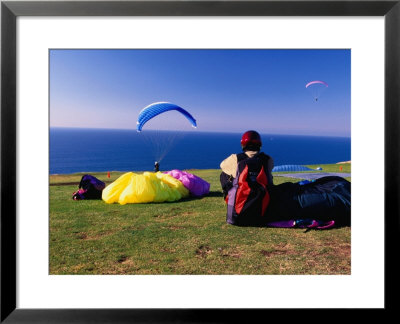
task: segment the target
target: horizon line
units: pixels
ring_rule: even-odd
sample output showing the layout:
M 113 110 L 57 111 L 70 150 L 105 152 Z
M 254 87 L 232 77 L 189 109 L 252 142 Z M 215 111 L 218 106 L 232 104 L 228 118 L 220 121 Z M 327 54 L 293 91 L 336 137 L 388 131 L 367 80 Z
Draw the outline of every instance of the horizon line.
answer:
M 133 131 L 137 132 L 136 128 L 112 128 L 90 127 L 82 127 L 60 126 L 49 126 L 49 129 L 59 128 L 66 129 L 99 130 L 116 130 L 129 131 Z M 290 136 L 296 136 L 319 137 L 324 137 L 347 138 L 351 138 L 351 136 L 337 135 L 321 135 L 299 134 L 294 134 L 272 133 L 258 132 L 262 135 L 267 135 Z M 244 132 L 238 131 L 208 131 L 200 130 L 196 129 L 196 132 L 205 133 L 211 133 L 234 134 L 241 134 Z M 150 131 L 173 131 L 175 130 L 161 129 L 147 129 Z M 184 132 L 192 132 L 189 130 L 177 130 Z

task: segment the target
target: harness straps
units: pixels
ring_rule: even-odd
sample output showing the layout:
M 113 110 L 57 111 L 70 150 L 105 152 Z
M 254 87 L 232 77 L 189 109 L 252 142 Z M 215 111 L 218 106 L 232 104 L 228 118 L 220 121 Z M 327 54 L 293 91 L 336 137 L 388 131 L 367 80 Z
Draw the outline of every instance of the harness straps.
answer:
M 270 158 L 270 156 L 262 152 L 259 152 L 253 156 L 253 158 L 258 157 L 260 157 L 263 161 L 265 165 L 266 169 L 267 167 L 268 161 Z M 237 158 L 237 163 L 238 163 L 246 159 L 251 158 L 244 153 L 238 153 L 240 154 L 236 154 Z
M 237 163 L 238 163 L 248 158 L 250 158 L 244 153 L 238 153 L 240 154 L 236 154 L 237 158 Z

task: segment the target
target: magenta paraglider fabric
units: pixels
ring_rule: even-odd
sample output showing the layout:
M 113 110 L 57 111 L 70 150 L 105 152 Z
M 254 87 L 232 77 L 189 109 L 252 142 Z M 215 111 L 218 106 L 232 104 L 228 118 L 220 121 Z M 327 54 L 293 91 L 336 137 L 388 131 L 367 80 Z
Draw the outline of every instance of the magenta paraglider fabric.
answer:
M 183 171 L 175 169 L 170 171 L 164 172 L 165 173 L 180 181 L 185 187 L 185 188 L 189 190 L 190 194 L 197 197 L 203 196 L 209 193 L 210 188 L 210 184 L 206 181 L 199 177 L 193 174 Z
M 307 88 L 311 85 L 316 84 L 321 84 L 326 86 L 327 88 L 328 86 L 329 85 L 325 82 L 320 80 L 314 80 L 316 81 L 312 81 L 308 83 L 307 83 L 305 87 Z

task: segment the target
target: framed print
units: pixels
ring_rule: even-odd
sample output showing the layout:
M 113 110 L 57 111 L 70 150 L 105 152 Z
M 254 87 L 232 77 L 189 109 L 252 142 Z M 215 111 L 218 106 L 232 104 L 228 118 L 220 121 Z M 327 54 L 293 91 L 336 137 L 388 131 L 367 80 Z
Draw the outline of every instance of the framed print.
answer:
M 1 159 L 1 321 L 9 322 L 167 322 L 230 321 L 240 314 L 262 314 L 271 309 L 393 309 L 395 301 L 392 297 L 398 285 L 393 258 L 396 254 L 394 238 L 399 234 L 398 215 L 400 6 L 398 1 L 167 1 L 1 1 Z M 236 232 L 224 222 L 211 223 L 225 212 L 217 171 L 219 162 L 205 163 L 221 153 L 230 140 L 217 132 L 242 132 L 243 123 L 261 130 L 264 146 L 272 150 L 278 139 L 293 143 L 297 136 L 322 134 L 335 137 L 336 142 L 331 147 L 346 145 L 339 162 L 351 162 L 351 231 L 306 231 L 283 229 L 260 231 L 244 227 Z M 186 207 L 172 202 L 172 198 L 152 198 L 151 210 L 132 205 L 128 194 L 122 198 L 122 178 L 130 184 L 146 180 L 129 171 L 154 168 L 154 172 L 177 169 L 193 172 L 207 185 L 208 203 L 192 197 L 184 201 Z M 176 160 L 151 155 L 150 140 L 144 144 L 137 139 L 138 133 L 145 135 L 147 126 L 162 128 L 163 150 L 170 144 L 168 127 L 175 129 L 180 120 L 190 129 L 204 130 L 203 138 L 181 139 L 174 152 Z M 83 175 L 91 172 L 92 187 L 106 183 L 108 191 L 116 183 L 121 187 L 118 199 L 103 188 L 98 198 L 112 203 L 99 205 L 97 201 L 81 201 L 89 189 L 82 189 Z M 170 174 L 160 172 L 152 181 L 167 191 L 166 176 L 171 197 L 189 195 L 189 190 Z M 298 164 L 310 168 L 318 167 L 312 161 L 328 145 L 313 138 L 306 144 L 312 148 Z M 321 158 L 321 170 L 350 178 L 350 166 L 344 163 L 331 166 Z M 167 117 L 158 123 L 145 114 L 150 109 L 157 116 L 163 111 L 180 113 L 182 117 Z M 274 152 L 275 166 L 291 164 L 292 159 L 282 160 L 277 148 Z M 268 108 L 257 109 L 252 119 L 244 115 L 257 105 L 270 108 L 270 115 L 263 115 Z M 227 243 L 232 237 L 248 240 L 246 246 Z M 317 87 L 322 91 L 307 96 L 306 91 Z M 103 129 L 97 132 L 75 130 L 83 128 Z M 70 150 L 79 153 L 79 158 L 70 159 Z M 196 147 L 197 151 L 185 151 L 185 145 Z M 328 223 L 312 219 L 320 228 Z M 283 175 L 274 173 L 275 185 Z M 188 235 L 184 240 L 178 235 L 184 231 Z M 326 263 L 316 265 L 316 256 Z M 130 214 L 140 214 L 139 219 L 133 220 Z M 295 144 L 290 149 L 300 155 Z M 129 147 L 120 139 L 129 139 Z M 295 90 L 296 100 L 289 101 Z M 313 106 L 308 113 L 301 109 Z M 165 210 L 164 200 L 171 202 Z M 171 102 L 183 102 L 182 107 Z

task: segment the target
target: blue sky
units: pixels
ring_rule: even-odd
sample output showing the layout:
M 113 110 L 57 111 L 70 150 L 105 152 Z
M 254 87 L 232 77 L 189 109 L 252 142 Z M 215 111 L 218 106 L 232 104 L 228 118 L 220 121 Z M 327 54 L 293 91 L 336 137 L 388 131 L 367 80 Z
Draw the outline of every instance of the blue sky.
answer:
M 138 113 L 146 106 L 154 102 L 165 101 L 174 103 L 188 110 L 197 119 L 198 131 L 241 132 L 251 129 L 268 134 L 282 134 L 350 137 L 351 97 L 351 50 L 256 50 L 50 50 L 50 127 L 70 127 L 135 129 Z M 188 121 L 175 110 L 158 116 L 146 124 L 147 129 L 191 129 Z M 316 102 L 305 85 L 312 80 L 322 80 L 329 84 Z

